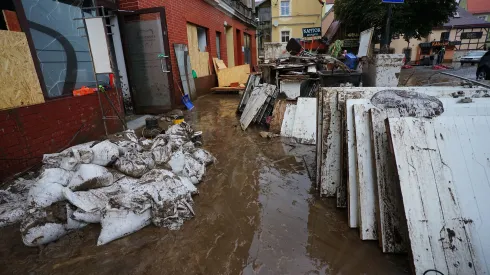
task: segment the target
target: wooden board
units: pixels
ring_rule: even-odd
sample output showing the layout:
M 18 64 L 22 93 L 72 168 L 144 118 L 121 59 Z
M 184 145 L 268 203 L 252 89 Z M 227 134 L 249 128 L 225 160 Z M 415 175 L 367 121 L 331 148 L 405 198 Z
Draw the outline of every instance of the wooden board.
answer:
M 300 97 L 302 98 L 298 98 L 294 126 L 292 136 L 297 139 L 299 143 L 306 144 L 316 144 L 316 98 Z
M 230 68 L 220 70 L 219 69 L 217 73 L 219 86 L 222 87 L 230 86 L 231 83 L 238 83 L 243 84 L 247 83 L 248 78 L 250 73 L 250 66 L 246 64 L 246 65 L 237 66 Z
M 227 67 L 223 60 L 221 60 L 217 58 L 213 58 L 213 64 L 216 72 L 223 69 L 227 69 Z
M 210 89 L 212 90 L 210 91 L 215 92 L 237 92 L 237 93 L 245 90 L 245 88 L 243 87 L 214 87 Z
M 328 197 L 335 196 L 338 185 L 341 181 L 346 181 L 347 174 L 343 175 L 341 167 L 343 141 L 345 141 L 344 134 L 341 130 L 340 125 L 345 118 L 342 118 L 343 111 L 342 110 L 345 106 L 346 99 L 365 98 L 370 98 L 379 91 L 395 88 L 369 87 L 354 87 L 350 88 L 340 87 L 333 87 L 331 88 L 324 88 L 320 91 L 323 101 L 321 119 L 322 135 L 319 141 L 323 144 L 318 147 L 322 150 L 316 153 L 321 155 L 321 161 L 316 164 L 320 175 L 318 184 L 320 187 L 320 195 Z M 440 98 L 450 98 L 453 92 L 464 91 L 466 96 L 483 96 L 488 90 L 483 89 L 456 87 L 397 87 L 396 90 L 403 91 L 414 91 L 423 93 Z
M 359 208 L 358 202 L 359 198 L 358 190 L 359 186 L 357 176 L 357 160 L 356 137 L 354 111 L 353 105 L 364 105 L 368 107 L 373 107 L 370 103 L 370 99 L 350 99 L 346 101 L 345 114 L 346 119 L 343 124 L 343 128 L 342 132 L 344 132 L 346 136 L 344 160 L 347 159 L 345 166 L 347 170 L 347 180 L 339 183 L 337 191 L 337 207 L 348 207 L 348 219 L 349 227 L 354 228 L 358 228 Z
M 355 133 L 355 140 L 357 161 L 358 189 L 358 207 L 359 219 L 358 217 L 359 231 L 361 240 L 377 240 L 378 237 L 376 215 L 376 206 L 375 206 L 377 190 L 373 159 L 372 161 L 371 154 L 372 149 L 371 140 L 371 133 L 369 126 L 367 109 L 364 105 L 353 105 Z
M 21 32 L 15 32 L 0 30 L 0 60 L 1 64 L 0 69 L 0 109 L 8 109 L 36 104 L 45 103 L 44 98 L 31 55 L 25 34 Z
M 187 29 L 188 47 L 191 64 L 192 68 L 196 73 L 198 77 L 206 76 L 210 74 L 209 65 L 209 52 L 200 52 L 199 49 L 198 36 L 197 27 L 191 24 L 187 24 Z
M 490 207 L 488 196 L 490 192 L 489 166 L 490 149 L 487 138 L 490 134 L 490 117 L 477 116 L 475 117 L 440 117 L 432 119 L 410 118 L 388 118 L 389 135 L 395 157 L 407 222 L 415 274 L 423 274 L 427 270 L 435 269 L 444 274 L 489 274 L 490 266 L 490 217 L 487 211 Z
M 405 116 L 397 109 L 389 109 L 383 110 L 371 109 L 371 119 L 373 151 L 373 159 L 375 160 L 376 176 L 378 183 L 378 198 L 377 202 L 378 212 L 378 231 L 380 234 L 380 245 L 385 253 L 401 253 L 407 250 L 408 242 L 406 234 L 406 222 L 404 219 L 402 198 L 392 152 L 389 149 L 388 142 L 388 138 L 385 125 L 385 119 Z M 440 99 L 444 106 L 444 112 L 440 116 L 485 116 L 490 115 L 490 98 L 477 98 L 473 99 L 473 103 L 465 104 L 460 102 L 461 99 L 447 98 Z M 416 117 L 426 117 L 429 113 L 424 113 L 422 107 Z
M 266 101 L 268 97 L 272 95 L 275 90 L 276 86 L 272 85 L 264 84 L 265 85 L 255 87 L 249 99 L 240 119 L 241 126 L 243 130 L 246 130 Z
M 294 128 L 294 125 L 297 107 L 296 105 L 287 105 L 286 108 L 282 125 L 281 130 L 281 136 L 288 137 L 292 137 Z
M 284 117 L 285 112 L 288 105 L 292 105 L 296 104 L 296 101 L 284 100 L 285 99 L 280 99 L 275 102 L 272 118 L 269 129 L 270 132 L 278 134 L 281 133 L 281 129 Z

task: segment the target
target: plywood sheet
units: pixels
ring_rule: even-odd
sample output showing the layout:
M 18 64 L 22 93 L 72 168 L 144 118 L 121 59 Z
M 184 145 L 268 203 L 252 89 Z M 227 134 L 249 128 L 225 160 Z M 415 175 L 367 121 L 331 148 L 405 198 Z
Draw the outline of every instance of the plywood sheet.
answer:
M 0 109 L 7 109 L 37 104 L 44 103 L 44 98 L 28 45 L 25 34 L 21 32 L 15 32 L 0 30 Z
M 374 164 L 371 158 L 371 152 L 372 150 L 370 128 L 369 128 L 367 108 L 362 105 L 354 105 L 353 108 L 354 116 L 356 152 L 357 160 L 358 188 L 359 230 L 361 240 L 377 240 L 378 237 L 376 215 L 376 207 L 375 207 L 377 187 L 375 177 Z
M 224 69 L 227 69 L 227 67 L 224 62 L 224 61 L 217 58 L 213 58 L 213 63 L 216 71 Z
M 269 131 L 273 133 L 281 133 L 281 129 L 284 117 L 285 112 L 288 105 L 296 104 L 296 101 L 285 100 L 283 99 L 279 99 L 275 103 L 271 121 Z
M 191 24 L 187 24 L 187 33 L 188 43 L 189 57 L 190 55 L 192 69 L 196 72 L 197 76 L 200 77 L 206 76 L 210 74 L 209 67 L 209 52 L 199 52 L 199 48 L 197 28 L 196 26 Z
M 292 136 L 297 139 L 300 143 L 307 144 L 316 144 L 316 98 L 300 97 L 302 98 L 298 98 L 295 119 L 293 131 Z
M 490 266 L 490 217 L 486 210 L 490 208 L 490 201 L 487 196 L 490 192 L 490 166 L 488 161 L 490 154 L 487 138 L 490 134 L 490 119 L 486 116 L 467 117 L 440 117 L 432 119 L 410 118 L 388 118 L 389 135 L 395 157 L 408 227 L 415 274 L 423 274 L 428 270 L 437 270 L 443 274 L 489 274 Z
M 243 84 L 247 83 L 248 78 L 250 73 L 250 66 L 246 64 L 246 65 L 237 66 L 230 68 L 219 70 L 217 71 L 219 86 L 222 87 L 230 86 L 231 83 L 238 83 Z

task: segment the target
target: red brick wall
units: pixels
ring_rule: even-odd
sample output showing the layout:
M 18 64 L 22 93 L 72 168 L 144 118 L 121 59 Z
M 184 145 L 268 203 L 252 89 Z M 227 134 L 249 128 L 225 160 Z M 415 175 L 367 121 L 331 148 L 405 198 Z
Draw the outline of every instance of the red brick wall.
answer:
M 54 153 L 65 148 L 80 129 L 79 133 L 70 145 L 73 145 L 102 138 L 105 134 L 98 98 L 95 94 L 79 97 L 71 97 L 49 100 L 42 104 L 0 111 L 0 181 L 27 168 L 40 163 L 43 154 Z M 116 132 L 122 129 L 119 120 L 107 120 L 109 132 Z M 114 114 L 103 96 L 104 107 L 109 115 Z M 116 106 L 120 106 L 115 98 L 115 91 L 108 92 Z
M 176 85 L 180 79 L 176 58 L 173 46 L 174 43 L 187 44 L 187 30 L 186 25 L 188 22 L 208 29 L 208 41 L 210 42 L 208 46 L 211 58 L 217 57 L 216 49 L 216 32 L 221 32 L 221 58 L 228 64 L 227 48 L 226 43 L 226 34 L 224 26 L 225 21 L 232 26 L 236 37 L 236 30 L 239 30 L 240 38 L 235 37 L 235 65 L 241 65 L 244 61 L 244 53 L 240 50 L 244 40 L 242 35 L 247 32 L 251 37 L 252 65 L 256 65 L 257 59 L 255 29 L 249 27 L 238 20 L 230 17 L 221 11 L 202 0 L 120 0 L 120 9 L 125 10 L 133 10 L 158 7 L 165 7 L 171 56 L 172 69 L 174 78 L 174 84 Z M 175 104 L 180 104 L 180 93 L 178 89 L 175 89 Z M 236 44 L 239 40 L 239 45 Z

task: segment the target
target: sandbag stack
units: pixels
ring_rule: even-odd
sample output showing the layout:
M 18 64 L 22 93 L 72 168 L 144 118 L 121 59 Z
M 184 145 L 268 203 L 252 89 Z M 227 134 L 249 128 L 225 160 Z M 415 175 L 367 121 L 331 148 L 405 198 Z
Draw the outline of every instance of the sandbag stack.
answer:
M 92 142 L 71 147 L 59 153 L 44 155 L 42 172 L 37 179 L 31 181 L 19 179 L 9 189 L 0 191 L 0 227 L 21 221 L 21 232 L 24 244 L 28 246 L 42 245 L 56 240 L 71 231 L 79 229 L 91 223 L 101 223 L 102 229 L 97 244 L 101 245 L 135 232 L 150 224 L 175 230 L 179 229 L 185 221 L 194 216 L 192 195 L 198 194 L 198 190 L 194 185 L 202 181 L 207 165 L 215 162 L 215 158 L 206 150 L 196 147 L 192 140 L 195 134 L 190 125 L 183 123 L 170 127 L 165 134 L 158 135 L 154 140 L 138 139 L 133 130 L 129 130 L 98 143 Z

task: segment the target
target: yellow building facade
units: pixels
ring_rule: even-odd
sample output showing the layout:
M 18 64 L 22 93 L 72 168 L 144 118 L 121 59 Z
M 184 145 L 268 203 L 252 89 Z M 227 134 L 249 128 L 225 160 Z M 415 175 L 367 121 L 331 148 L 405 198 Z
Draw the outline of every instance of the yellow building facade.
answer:
M 321 27 L 322 23 L 322 17 L 324 10 L 321 4 L 318 0 L 271 0 L 272 28 L 272 42 L 288 42 L 290 38 L 302 38 L 303 34 L 302 32 L 303 28 Z

